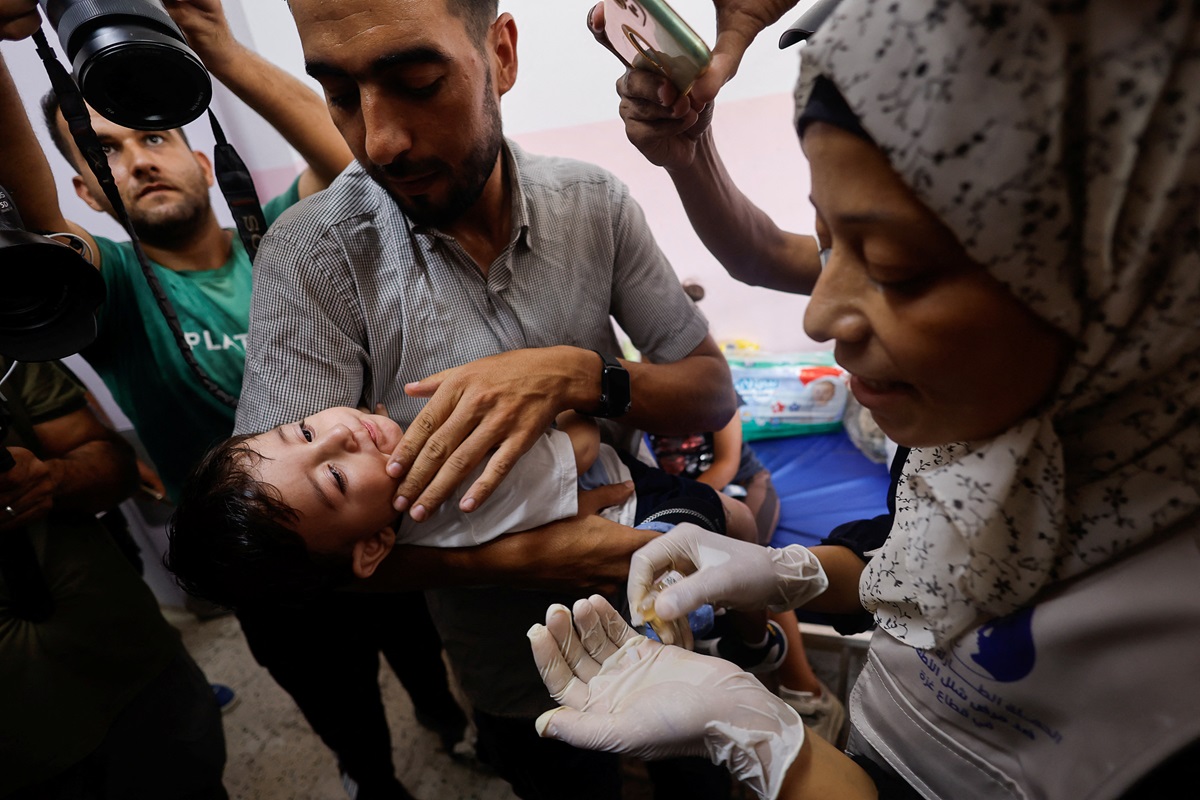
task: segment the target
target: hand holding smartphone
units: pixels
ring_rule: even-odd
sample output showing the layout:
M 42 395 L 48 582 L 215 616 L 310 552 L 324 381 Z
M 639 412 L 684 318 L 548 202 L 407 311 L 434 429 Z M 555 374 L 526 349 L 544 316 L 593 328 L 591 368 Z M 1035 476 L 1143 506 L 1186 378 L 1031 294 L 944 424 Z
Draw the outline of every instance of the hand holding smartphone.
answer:
M 695 31 L 663 0 L 603 0 L 604 30 L 611 48 L 627 66 L 655 71 L 667 78 L 678 88 L 681 94 L 686 94 L 711 63 L 711 51 Z

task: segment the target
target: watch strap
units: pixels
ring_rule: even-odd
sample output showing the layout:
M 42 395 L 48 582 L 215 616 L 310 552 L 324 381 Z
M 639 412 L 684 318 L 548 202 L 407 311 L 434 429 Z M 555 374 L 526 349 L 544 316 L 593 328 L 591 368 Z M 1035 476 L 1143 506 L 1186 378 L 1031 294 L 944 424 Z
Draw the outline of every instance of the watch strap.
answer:
M 614 418 L 625 414 L 631 406 L 630 384 L 628 372 L 622 364 L 614 357 L 593 349 L 602 361 L 601 386 L 601 394 L 599 408 L 591 416 L 606 418 Z

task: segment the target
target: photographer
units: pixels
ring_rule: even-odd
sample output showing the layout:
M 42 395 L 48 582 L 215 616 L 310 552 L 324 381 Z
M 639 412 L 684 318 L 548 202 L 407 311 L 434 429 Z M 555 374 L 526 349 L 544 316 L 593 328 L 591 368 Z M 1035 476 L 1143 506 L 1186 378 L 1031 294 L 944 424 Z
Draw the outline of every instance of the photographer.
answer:
M 378 656 L 382 650 L 412 696 L 419 721 L 437 731 L 448 746 L 462 737 L 466 719 L 450 695 L 438 640 L 420 593 L 399 593 L 375 600 L 343 595 L 326 604 L 299 609 L 264 606 L 239 610 L 238 616 L 253 655 L 292 696 L 318 735 L 335 752 L 346 784 L 359 797 L 405 798 L 410 796 L 395 778 L 390 738 L 378 686 Z M 108 296 L 98 315 L 99 338 L 82 354 L 102 377 L 143 441 L 171 499 L 208 446 L 233 432 L 234 410 L 210 393 L 190 369 L 142 273 L 131 244 L 97 237 L 62 215 L 50 168 L 31 128 L 14 85 L 0 59 L 0 182 L 11 190 L 31 230 L 74 233 L 86 244 L 105 281 Z M 104 148 L 121 200 L 198 363 L 223 392 L 240 395 L 252 280 L 251 259 L 238 236 L 220 226 L 208 199 L 214 175 L 208 156 L 191 150 L 181 130 L 140 131 L 118 125 L 91 111 L 91 122 Z M 324 188 L 350 161 L 350 154 L 319 98 L 299 81 L 235 41 L 218 0 L 169 0 L 164 5 L 211 73 L 273 126 L 305 159 L 309 167 L 282 195 L 263 204 L 268 225 L 299 199 Z M 73 180 L 75 192 L 96 211 L 115 213 L 70 136 L 52 95 L 43 103 L 51 133 L 78 174 Z M 36 0 L 0 0 L 0 38 L 23 39 L 39 27 Z M 407 631 L 385 623 L 399 617 L 412 621 Z
M 221 800 L 227 796 L 221 782 L 226 753 L 220 714 L 204 676 L 158 608 L 153 595 L 94 514 L 116 505 L 135 491 L 137 475 L 132 448 L 97 419 L 87 405 L 85 391 L 59 363 L 20 364 L 1 388 L 0 413 L 12 426 L 1 442 L 16 463 L 0 475 L 0 537 L 29 536 L 52 598 L 49 618 L 35 622 L 19 615 L 17 590 L 0 574 L 0 795 L 11 800 L 50 800 L 82 797 L 136 799 Z M 0 357 L 0 375 L 6 374 L 10 364 Z

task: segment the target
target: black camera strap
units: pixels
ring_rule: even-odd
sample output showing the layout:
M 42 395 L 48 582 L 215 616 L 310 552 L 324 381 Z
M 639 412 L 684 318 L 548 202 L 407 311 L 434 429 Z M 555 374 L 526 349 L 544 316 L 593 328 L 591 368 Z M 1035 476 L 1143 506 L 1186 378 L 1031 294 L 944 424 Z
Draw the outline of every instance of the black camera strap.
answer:
M 145 278 L 182 356 L 192 372 L 208 392 L 230 408 L 237 408 L 237 398 L 226 392 L 212 380 L 197 361 L 184 335 L 176 313 L 157 277 L 129 218 L 109 167 L 107 157 L 100 142 L 91 125 L 89 111 L 75 82 L 59 62 L 41 30 L 37 30 L 33 37 L 38 51 L 59 101 L 60 108 L 73 139 L 113 208 L 120 223 L 126 231 Z M 247 243 L 248 252 L 252 259 L 257 251 L 257 240 L 261 233 L 242 231 L 242 215 L 233 210 L 243 242 L 250 236 L 254 244 L 253 251 Z M 251 179 L 237 155 L 232 153 L 245 178 L 244 182 L 233 180 L 244 192 L 244 184 Z M 259 221 L 264 219 L 255 197 L 254 202 Z M 260 225 L 265 231 L 265 221 Z
M 259 243 L 267 227 L 266 222 L 250 172 L 232 145 L 226 141 L 224 133 L 215 116 L 209 108 L 208 115 L 216 143 L 214 150 L 214 167 L 217 181 L 235 222 L 241 240 L 251 260 L 255 259 Z

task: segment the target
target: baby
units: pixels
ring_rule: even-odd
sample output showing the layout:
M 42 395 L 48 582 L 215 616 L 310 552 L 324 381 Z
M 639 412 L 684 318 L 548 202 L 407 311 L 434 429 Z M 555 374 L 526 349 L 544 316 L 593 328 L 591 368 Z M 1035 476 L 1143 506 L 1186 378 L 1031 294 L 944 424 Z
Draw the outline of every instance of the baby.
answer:
M 603 515 L 622 524 L 665 529 L 685 520 L 750 542 L 757 541 L 755 520 L 745 506 L 694 480 L 664 473 L 602 443 L 594 419 L 566 411 L 517 463 L 485 504 L 469 514 L 458 509 L 458 501 L 484 466 L 462 483 L 456 494 L 421 524 L 394 510 L 391 503 L 400 480 L 387 476 L 385 465 L 404 433 L 400 425 L 386 416 L 347 407 L 335 407 L 257 435 L 232 437 L 213 448 L 189 477 L 169 526 L 168 566 L 188 592 L 231 607 L 260 598 L 284 600 L 340 587 L 371 576 L 397 544 L 448 547 L 475 546 L 509 532 L 523 531 L 577 514 L 579 490 L 632 480 L 636 492 L 622 505 L 606 510 Z M 781 661 L 785 647 L 774 641 L 765 620 L 733 614 L 731 637 L 764 650 L 737 658 L 744 666 Z

